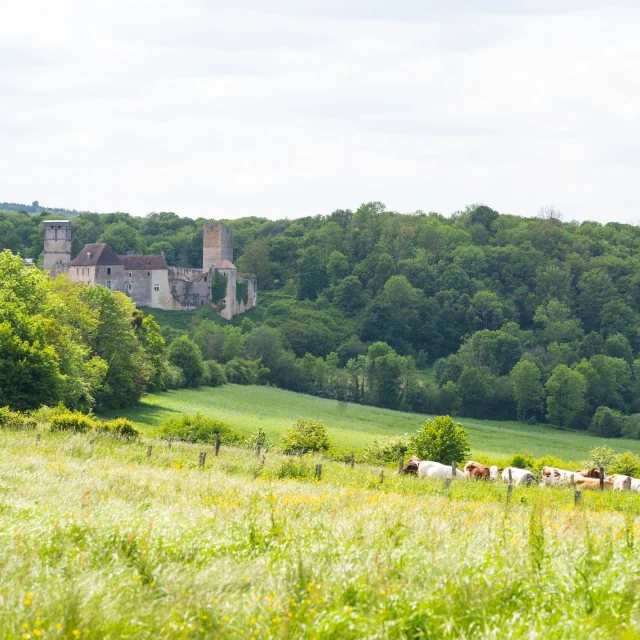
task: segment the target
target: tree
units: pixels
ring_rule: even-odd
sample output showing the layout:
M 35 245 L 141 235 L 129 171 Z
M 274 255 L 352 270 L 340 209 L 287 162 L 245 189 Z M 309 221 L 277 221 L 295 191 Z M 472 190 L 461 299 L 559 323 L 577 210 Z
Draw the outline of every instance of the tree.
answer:
M 354 276 L 347 276 L 335 287 L 333 299 L 336 306 L 347 315 L 353 315 L 359 311 L 364 306 L 363 289 L 362 285 L 358 277 Z
M 528 415 L 534 413 L 542 407 L 544 391 L 540 381 L 541 373 L 536 364 L 526 359 L 521 359 L 513 368 L 510 374 L 511 379 L 513 383 L 513 391 L 517 404 L 519 417 L 523 423 L 527 420 Z
M 626 417 L 621 412 L 605 407 L 598 407 L 592 419 L 589 431 L 593 434 L 601 437 L 616 438 L 621 437 L 625 426 Z
M 336 283 L 345 278 L 349 273 L 349 264 L 346 256 L 342 253 L 338 251 L 334 251 L 330 254 L 327 266 L 327 273 L 331 283 Z
M 572 315 L 570 310 L 567 306 L 555 299 L 552 299 L 537 308 L 534 317 L 534 321 L 544 327 L 541 332 L 542 342 L 548 344 L 555 342 L 559 343 L 566 342 L 571 342 L 579 339 L 583 336 L 583 331 L 580 325 L 580 320 Z
M 557 365 L 546 384 L 547 398 L 547 417 L 552 424 L 559 426 L 569 426 L 582 409 L 585 401 L 586 383 L 585 378 L 577 371 L 573 371 L 565 365 Z
M 228 329 L 226 338 L 223 345 L 221 355 L 224 363 L 239 357 L 243 350 L 245 342 L 245 338 L 240 327 L 233 327 Z
M 398 408 L 402 399 L 404 384 L 415 370 L 415 365 L 412 358 L 399 356 L 389 345 L 383 342 L 376 342 L 369 347 L 365 360 L 366 395 L 369 403 L 388 408 Z
M 467 433 L 461 424 L 454 422 L 450 416 L 438 416 L 426 421 L 423 425 L 409 440 L 409 453 L 418 456 L 422 459 L 449 465 L 454 462 L 461 463 L 468 459 L 470 452 L 470 445 Z
M 495 379 L 487 367 L 481 368 L 468 368 L 463 371 L 458 382 L 459 393 L 461 402 L 461 410 L 464 415 L 472 417 L 487 417 L 491 410 L 494 397 L 494 393 L 492 384 Z
M 259 289 L 267 288 L 269 281 L 270 262 L 267 242 L 263 239 L 259 239 L 246 245 L 238 261 L 238 266 L 241 272 L 245 275 L 250 275 L 256 277 Z
M 499 329 L 505 321 L 512 317 L 512 312 L 508 305 L 503 302 L 498 295 L 490 291 L 483 290 L 476 293 L 471 300 L 471 305 L 468 312 L 469 319 L 472 325 L 479 329 Z
M 281 444 L 283 453 L 288 454 L 303 454 L 311 452 L 327 451 L 331 446 L 331 442 L 326 427 L 322 422 L 307 418 L 299 418 L 292 428 L 284 434 Z
M 315 247 L 311 246 L 301 251 L 298 266 L 299 277 L 298 282 L 298 290 L 297 294 L 299 299 L 306 299 L 315 300 L 320 292 L 327 286 L 327 279 L 326 270 L 321 257 L 320 251 Z
M 187 336 L 181 336 L 172 342 L 167 351 L 167 359 L 172 365 L 180 367 L 184 373 L 185 382 L 188 387 L 198 387 L 206 381 L 208 371 L 202 357 L 202 353 L 196 344 Z

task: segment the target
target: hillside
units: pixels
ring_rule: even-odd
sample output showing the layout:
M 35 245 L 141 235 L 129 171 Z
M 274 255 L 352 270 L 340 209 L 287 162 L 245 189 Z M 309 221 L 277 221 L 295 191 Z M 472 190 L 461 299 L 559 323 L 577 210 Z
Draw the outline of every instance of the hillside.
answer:
M 323 399 L 267 387 L 231 385 L 203 390 L 182 390 L 146 395 L 136 407 L 112 413 L 129 417 L 147 434 L 153 435 L 163 420 L 177 413 L 202 413 L 227 422 L 240 432 L 249 435 L 259 426 L 263 427 L 271 439 L 277 441 L 298 417 L 311 417 L 325 423 L 336 445 L 347 450 L 361 449 L 366 441 L 376 436 L 397 435 L 414 432 L 425 420 L 427 416 Z M 640 442 L 632 440 L 598 438 L 577 432 L 559 431 L 546 426 L 534 426 L 513 422 L 485 421 L 460 418 L 469 434 L 474 454 L 500 459 L 519 453 L 530 452 L 536 457 L 551 455 L 578 462 L 587 458 L 589 450 L 596 446 L 608 445 L 618 451 L 630 451 L 640 454 Z

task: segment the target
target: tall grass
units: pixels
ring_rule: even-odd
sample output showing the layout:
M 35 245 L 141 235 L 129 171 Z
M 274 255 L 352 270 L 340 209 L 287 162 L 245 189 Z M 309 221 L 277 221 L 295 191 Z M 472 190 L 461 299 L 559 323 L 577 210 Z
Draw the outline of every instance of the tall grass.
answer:
M 92 446 L 88 435 L 44 433 L 38 446 L 33 433 L 0 431 L 0 638 L 178 638 L 189 637 L 254 638 L 638 638 L 640 556 L 637 543 L 639 495 L 588 492 L 577 510 L 570 489 L 516 488 L 508 505 L 505 485 L 482 482 L 454 482 L 451 487 L 386 473 L 382 484 L 377 467 L 346 465 L 328 460 L 288 458 L 269 452 L 263 463 L 252 451 L 222 448 L 217 459 L 210 447 L 152 440 L 129 444 L 98 436 Z M 312 473 L 316 460 L 323 463 L 323 478 L 317 482 Z M 207 450 L 206 468 L 198 468 L 198 452 Z

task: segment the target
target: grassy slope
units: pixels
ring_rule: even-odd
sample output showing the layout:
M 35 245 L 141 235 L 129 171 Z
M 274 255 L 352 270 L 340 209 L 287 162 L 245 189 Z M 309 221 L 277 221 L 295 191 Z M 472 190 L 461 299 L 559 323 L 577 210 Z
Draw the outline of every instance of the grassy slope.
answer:
M 327 400 L 274 388 L 227 385 L 220 388 L 206 388 L 199 390 L 184 390 L 147 395 L 137 407 L 119 412 L 134 420 L 143 431 L 150 434 L 167 417 L 176 413 L 204 413 L 229 422 L 240 432 L 248 434 L 261 424 L 272 439 L 277 440 L 296 418 L 303 416 L 321 420 L 326 424 L 336 445 L 345 448 L 361 448 L 367 439 L 380 435 L 395 435 L 415 431 L 424 420 L 425 416 Z M 580 460 L 585 458 L 590 448 L 606 444 L 619 451 L 629 450 L 640 454 L 640 441 L 602 439 L 575 432 L 558 431 L 548 427 L 523 425 L 518 423 L 461 419 L 470 435 L 474 455 L 503 456 L 529 451 L 537 457 L 552 455 L 568 460 Z
M 447 491 L 442 484 L 386 474 L 382 485 L 376 468 L 325 461 L 321 483 L 310 477 L 314 459 L 301 462 L 269 452 L 264 465 L 246 450 L 222 448 L 218 459 L 209 453 L 205 470 L 197 469 L 199 446 L 148 441 L 124 445 L 103 436 L 44 433 L 37 447 L 33 432 L 0 431 L 0 638 L 258 638 L 343 639 L 470 638 L 639 639 L 637 577 L 640 571 L 637 516 L 638 494 L 587 492 L 578 511 L 573 508 L 573 494 L 568 488 L 515 488 L 510 506 L 505 506 L 506 486 L 497 483 L 455 482 Z M 281 479 L 303 463 L 307 474 L 297 480 Z M 153 444 L 153 455 L 147 458 L 147 444 Z M 542 505 L 539 517 L 531 506 Z

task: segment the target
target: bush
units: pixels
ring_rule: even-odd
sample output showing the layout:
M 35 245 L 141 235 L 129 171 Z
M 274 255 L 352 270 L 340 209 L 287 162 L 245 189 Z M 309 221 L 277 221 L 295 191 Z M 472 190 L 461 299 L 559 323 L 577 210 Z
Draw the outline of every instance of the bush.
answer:
M 173 417 L 166 420 L 161 427 L 161 433 L 162 437 L 167 438 L 171 436 L 175 439 L 193 443 L 207 443 L 211 444 L 215 443 L 215 437 L 217 433 L 220 433 L 221 442 L 225 444 L 234 444 L 239 443 L 244 439 L 229 424 L 212 418 L 209 418 L 198 413 L 194 415 L 182 415 L 178 417 Z
M 248 360 L 240 358 L 233 358 L 224 365 L 224 371 L 228 382 L 235 384 L 248 385 L 257 384 L 265 375 L 269 373 L 269 370 L 262 366 L 259 360 Z
M 617 474 L 628 475 L 634 477 L 640 476 L 640 457 L 637 456 L 630 452 L 624 452 L 624 453 L 617 455 L 614 459 L 608 470 L 609 474 Z
M 362 461 L 372 464 L 384 464 L 393 462 L 397 462 L 401 455 L 404 457 L 409 447 L 409 442 L 410 436 L 407 434 L 397 436 L 375 438 L 366 443 L 361 458 Z
M 507 466 L 524 469 L 535 470 L 536 468 L 536 461 L 534 457 L 530 454 L 524 453 L 526 454 L 516 454 L 511 457 Z M 545 466 L 550 466 L 548 465 L 542 465 Z
M 332 445 L 325 426 L 322 422 L 306 418 L 299 418 L 293 426 L 284 436 L 282 440 L 282 449 L 285 454 L 303 454 L 309 452 L 327 451 Z
M 626 423 L 626 417 L 620 412 L 601 405 L 596 411 L 593 417 L 588 431 L 594 435 L 602 437 L 617 438 L 621 437 Z
M 109 434 L 125 440 L 135 440 L 139 437 L 139 433 L 131 421 L 125 418 L 117 418 L 117 419 L 105 422 L 99 428 Z
M 50 423 L 53 417 L 58 415 L 70 413 L 70 410 L 61 403 L 53 407 L 51 407 L 44 405 L 30 413 L 31 417 L 38 422 L 43 422 Z
M 622 434 L 624 438 L 635 439 L 640 439 L 640 414 L 634 413 L 627 417 L 624 426 L 623 424 Z
M 52 431 L 70 431 L 79 433 L 83 433 L 95 428 L 97 425 L 95 421 L 90 417 L 78 412 L 68 412 L 52 417 L 50 423 Z
M 164 383 L 165 389 L 169 390 L 172 389 L 179 389 L 185 387 L 186 383 L 184 374 L 182 370 L 179 366 L 171 364 L 170 362 L 165 361 L 162 365 L 162 378 Z
M 454 461 L 460 463 L 468 459 L 470 452 L 470 445 L 467 433 L 461 424 L 454 422 L 450 416 L 438 416 L 426 422 L 410 439 L 409 453 L 418 456 L 424 460 L 434 461 L 449 465 Z
M 311 477 L 313 474 L 313 469 L 303 459 L 298 460 L 290 458 L 283 461 L 275 473 L 276 477 L 280 479 L 290 479 Z
M 37 420 L 27 414 L 17 411 L 12 411 L 7 407 L 0 407 L 0 428 L 15 430 L 30 429 L 36 428 L 37 424 Z
M 224 368 L 221 364 L 214 360 L 208 360 L 204 362 L 208 368 L 209 372 L 209 380 L 208 382 L 209 386 L 216 387 L 221 386 L 227 383 L 227 379 Z
M 602 467 L 606 470 L 612 465 L 616 457 L 615 451 L 609 447 L 605 446 L 592 448 L 589 452 L 589 459 L 583 462 L 583 465 L 587 468 L 598 467 Z
M 185 382 L 187 387 L 197 387 L 206 381 L 209 372 L 203 361 L 200 349 L 188 336 L 184 335 L 174 340 L 168 348 L 166 353 L 168 362 L 175 366 L 179 366 L 184 374 Z
M 272 441 L 268 438 L 266 433 L 263 428 L 259 426 L 256 431 L 251 434 L 246 440 L 246 445 L 252 448 L 256 448 L 260 444 L 261 449 L 265 451 L 269 450 L 274 446 Z

